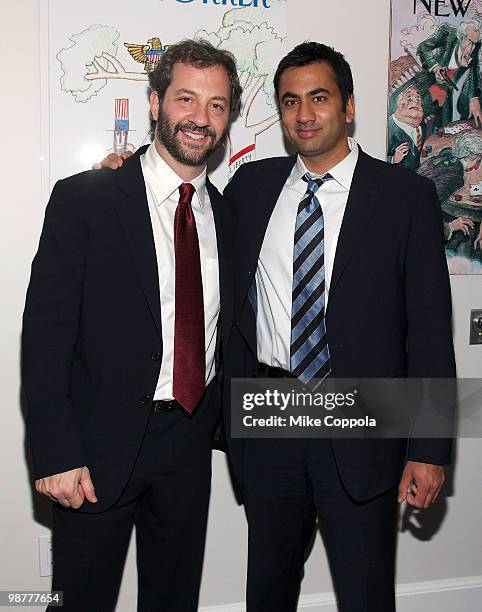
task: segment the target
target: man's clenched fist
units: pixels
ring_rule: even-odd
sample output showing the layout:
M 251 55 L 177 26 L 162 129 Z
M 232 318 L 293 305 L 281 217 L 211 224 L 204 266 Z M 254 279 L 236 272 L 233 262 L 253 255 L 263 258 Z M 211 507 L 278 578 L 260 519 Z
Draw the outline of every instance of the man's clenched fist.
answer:
M 35 481 L 35 487 L 38 492 L 46 496 L 53 501 L 58 503 L 67 508 L 78 509 L 83 503 L 85 498 L 92 503 L 96 503 L 97 499 L 93 483 L 90 477 L 89 468 L 85 467 L 78 468 L 61 473 L 42 478 Z

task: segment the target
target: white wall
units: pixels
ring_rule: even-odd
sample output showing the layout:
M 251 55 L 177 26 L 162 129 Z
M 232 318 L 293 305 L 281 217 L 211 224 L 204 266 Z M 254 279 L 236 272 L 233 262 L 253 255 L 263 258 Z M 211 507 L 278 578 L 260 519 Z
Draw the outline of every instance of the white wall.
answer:
M 1 472 L 0 589 L 48 589 L 49 579 L 39 577 L 37 536 L 48 532 L 48 506 L 33 516 L 32 499 L 24 450 L 24 432 L 19 393 L 19 341 L 22 311 L 30 264 L 37 244 L 44 208 L 40 195 L 40 134 L 38 44 L 39 19 L 38 0 L 18 0 L 2 6 L 0 63 L 3 86 L 0 111 L 3 146 L 1 150 L 3 221 L 0 228 L 2 308 L 1 331 L 2 415 L 0 457 Z M 480 440 L 464 440 L 459 443 L 455 473 L 450 476 L 445 496 L 437 506 L 417 519 L 411 512 L 399 538 L 398 581 L 402 586 L 400 609 L 430 610 L 444 602 L 462 612 L 477 609 L 468 601 L 482 581 L 470 576 L 482 576 L 482 492 L 481 487 L 482 445 Z M 366 151 L 381 158 L 384 154 L 388 51 L 389 0 L 340 0 L 333 2 L 314 0 L 289 0 L 289 43 L 294 44 L 306 39 L 322 40 L 345 52 L 354 72 L 357 108 L 356 137 Z M 223 456 L 216 452 L 214 460 L 213 490 L 201 604 L 217 612 L 242 611 L 244 606 L 228 606 L 244 599 L 246 547 L 246 528 L 242 510 L 237 507 L 231 494 Z M 480 378 L 482 370 L 482 347 L 468 347 L 469 309 L 482 307 L 482 283 L 480 277 L 453 277 L 455 340 L 459 376 Z M 319 595 L 332 589 L 322 545 L 318 538 L 307 565 L 303 588 L 303 609 L 334 610 L 329 596 Z M 134 560 L 132 550 L 127 565 L 118 608 L 118 612 L 130 612 L 135 609 L 135 577 Z M 439 524 L 429 542 L 422 540 Z

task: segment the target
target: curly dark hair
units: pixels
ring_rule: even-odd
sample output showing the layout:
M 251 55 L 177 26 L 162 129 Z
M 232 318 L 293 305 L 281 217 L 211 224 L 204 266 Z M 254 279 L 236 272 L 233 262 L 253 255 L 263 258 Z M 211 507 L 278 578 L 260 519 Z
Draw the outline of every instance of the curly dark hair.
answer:
M 291 67 L 300 67 L 319 62 L 325 62 L 330 65 L 334 73 L 335 81 L 339 88 L 342 100 L 342 111 L 345 112 L 347 103 L 354 91 L 352 74 L 350 66 L 342 54 L 334 50 L 333 48 L 318 42 L 305 42 L 298 45 L 284 57 L 280 61 L 274 77 L 274 86 L 278 100 L 279 98 L 279 86 L 281 77 L 284 71 Z
M 231 112 L 238 110 L 242 90 L 239 80 L 234 56 L 228 51 L 216 48 L 206 40 L 185 39 L 168 47 L 155 69 L 149 73 L 149 82 L 152 90 L 156 91 L 161 102 L 163 99 L 166 91 L 172 80 L 172 69 L 175 63 L 184 63 L 199 68 L 205 68 L 213 66 L 222 66 L 227 73 L 230 83 L 230 108 Z

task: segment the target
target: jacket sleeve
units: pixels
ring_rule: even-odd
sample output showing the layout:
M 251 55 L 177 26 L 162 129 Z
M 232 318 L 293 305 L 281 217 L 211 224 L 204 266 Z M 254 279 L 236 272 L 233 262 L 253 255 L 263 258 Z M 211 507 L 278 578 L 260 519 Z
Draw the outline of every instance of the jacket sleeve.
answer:
M 431 181 L 426 181 L 414 203 L 405 261 L 405 290 L 407 326 L 407 377 L 414 379 L 423 379 L 423 385 L 430 390 L 424 396 L 424 401 L 418 400 L 418 405 L 413 407 L 416 417 L 413 421 L 411 438 L 408 449 L 408 460 L 444 465 L 451 462 L 452 438 L 424 438 L 417 436 L 417 422 L 423 424 L 424 433 L 431 426 L 430 418 L 438 419 L 442 413 L 441 420 L 433 421 L 433 426 L 451 423 L 453 414 L 447 415 L 447 409 L 454 410 L 454 404 L 451 398 L 441 396 L 440 389 L 449 386 L 449 390 L 455 389 L 455 361 L 452 337 L 451 318 L 451 292 L 443 241 L 443 227 L 439 202 L 434 185 Z M 443 415 L 450 416 L 447 422 Z M 435 379 L 445 379 L 438 383 Z M 427 410 L 433 412 L 431 418 Z
M 87 234 L 81 214 L 81 206 L 76 206 L 76 196 L 68 181 L 60 181 L 55 186 L 46 210 L 45 218 L 37 253 L 33 261 L 23 320 L 22 347 L 22 366 L 23 388 L 27 402 L 27 428 L 30 440 L 35 478 L 43 477 L 85 465 L 85 460 L 80 433 L 74 419 L 70 394 L 70 370 L 78 334 L 87 242 Z
M 408 134 L 404 139 L 402 132 L 394 122 L 391 116 L 388 123 L 388 133 L 387 156 L 387 160 L 389 163 L 393 163 L 393 157 L 395 153 L 397 147 L 404 142 L 409 142 Z
M 417 54 L 419 55 L 423 68 L 428 71 L 432 70 L 435 65 L 439 63 L 439 58 L 443 53 L 444 48 L 447 44 L 450 35 L 455 36 L 455 29 L 451 26 L 447 24 L 442 24 L 434 34 L 419 44 L 417 48 Z
M 469 67 L 470 72 L 469 77 L 469 99 L 476 98 L 480 97 L 481 93 L 480 84 L 480 65 L 479 58 L 481 50 L 481 44 L 478 42 L 472 55 L 472 60 Z

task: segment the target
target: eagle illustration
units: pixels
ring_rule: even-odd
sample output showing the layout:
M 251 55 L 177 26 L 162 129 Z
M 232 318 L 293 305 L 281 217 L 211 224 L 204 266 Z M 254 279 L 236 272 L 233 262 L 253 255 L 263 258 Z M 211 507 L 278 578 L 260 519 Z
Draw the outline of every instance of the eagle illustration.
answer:
M 134 60 L 144 64 L 144 70 L 148 73 L 155 69 L 164 52 L 161 41 L 158 37 L 149 38 L 146 45 L 139 44 L 123 43 Z

